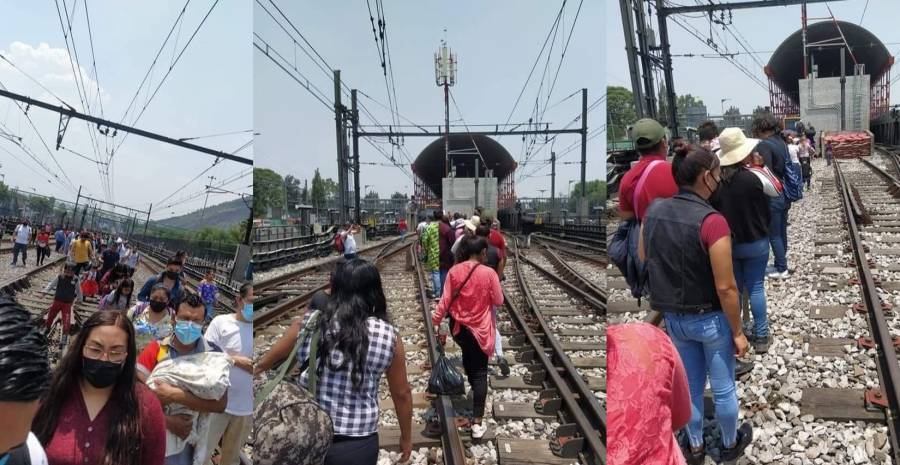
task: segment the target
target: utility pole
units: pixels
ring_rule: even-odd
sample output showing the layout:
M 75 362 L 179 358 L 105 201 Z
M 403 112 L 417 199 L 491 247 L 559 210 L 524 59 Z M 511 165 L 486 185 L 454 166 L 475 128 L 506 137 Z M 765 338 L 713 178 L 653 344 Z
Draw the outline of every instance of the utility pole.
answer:
M 445 119 L 445 131 L 444 135 L 445 149 L 445 177 L 449 175 L 449 136 L 450 132 L 449 115 L 449 87 L 455 84 L 457 61 L 456 55 L 452 53 L 447 45 L 445 40 L 442 40 L 440 49 L 435 55 L 435 71 L 436 85 L 444 87 Z
M 555 152 L 551 152 L 551 191 L 551 218 L 555 215 L 556 210 L 555 191 L 555 180 L 556 172 L 555 168 L 556 164 L 556 159 Z
M 82 186 L 80 184 L 79 188 L 78 193 L 75 204 L 72 217 L 74 225 L 74 223 L 77 212 L 77 210 L 81 195 Z M 66 228 L 68 228 L 68 223 L 66 223 Z
M 344 208 L 347 202 L 345 195 L 346 191 L 345 178 L 346 170 L 345 165 L 343 131 L 343 109 L 341 103 L 341 85 L 340 70 L 334 70 L 334 101 L 335 119 L 338 172 L 338 193 L 339 207 L 338 218 L 341 223 L 345 222 L 347 218 L 344 215 Z
M 147 214 L 147 218 L 145 222 L 144 231 L 144 236 L 146 236 L 147 232 L 148 224 L 149 226 L 150 213 L 152 210 L 152 204 L 150 204 L 150 206 L 148 209 Z
M 805 4 L 810 3 L 823 3 L 830 0 L 756 0 L 725 3 L 725 2 L 672 7 L 667 7 L 664 0 L 656 0 L 656 8 L 659 25 L 660 43 L 667 94 L 666 98 L 668 105 L 668 121 L 673 138 L 678 136 L 676 99 L 672 71 L 672 64 L 667 26 L 667 18 L 671 15 L 690 13 L 705 13 L 710 14 L 716 11 L 759 8 L 766 7 L 798 5 L 803 5 L 803 15 L 805 19 Z M 806 66 L 806 51 L 804 46 L 804 69 Z
M 351 111 L 352 133 L 353 166 L 354 174 L 354 194 L 355 224 L 361 223 L 360 202 L 360 193 L 359 189 L 360 181 L 359 142 L 359 133 L 358 129 L 359 123 L 357 103 L 357 89 L 351 89 Z
M 581 192 L 582 202 L 586 202 L 587 197 L 586 194 L 586 140 L 588 127 L 587 124 L 587 105 L 588 97 L 586 88 L 582 88 L 582 115 L 581 120 L 582 124 L 581 141 L 581 178 L 582 188 Z
M 632 13 L 632 0 L 620 0 L 621 15 L 623 23 L 623 29 L 625 37 L 626 53 L 628 59 L 629 71 L 631 82 L 636 113 L 638 119 L 644 118 L 645 114 L 644 109 L 644 105 L 637 61 L 637 52 L 635 48 L 634 39 L 635 34 Z
M 650 37 L 648 37 L 649 30 L 644 12 L 644 0 L 635 2 L 634 11 L 636 18 L 636 26 L 638 30 L 638 43 L 640 50 L 641 63 L 643 70 L 644 100 L 643 104 L 646 109 L 646 117 L 657 118 L 656 94 L 652 71 L 655 66 L 650 49 Z
M 206 196 L 203 209 L 201 215 L 201 221 L 205 216 L 205 211 L 207 207 L 208 199 L 210 191 L 209 188 L 212 184 L 215 177 L 211 175 L 212 176 L 209 176 L 210 181 L 210 185 L 207 188 Z

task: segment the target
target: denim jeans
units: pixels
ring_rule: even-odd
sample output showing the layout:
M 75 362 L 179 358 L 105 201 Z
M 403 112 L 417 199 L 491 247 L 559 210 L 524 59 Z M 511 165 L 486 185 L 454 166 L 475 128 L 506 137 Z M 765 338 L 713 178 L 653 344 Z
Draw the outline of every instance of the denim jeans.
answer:
M 449 270 L 450 269 L 445 269 L 447 270 L 440 270 L 439 273 L 440 285 L 441 289 L 443 289 Z
M 723 311 L 714 311 L 700 315 L 664 314 L 666 325 L 671 339 L 680 354 L 687 375 L 692 405 L 692 415 L 687 427 L 692 447 L 699 447 L 703 445 L 704 391 L 708 374 L 715 404 L 715 415 L 722 433 L 722 438 L 725 445 L 733 445 L 736 439 L 738 408 L 734 376 L 735 364 L 735 349 L 731 329 Z
M 790 203 L 785 200 L 784 193 L 778 197 L 768 199 L 769 203 L 771 217 L 769 226 L 770 242 L 774 257 L 774 266 L 777 272 L 782 272 L 787 270 L 787 252 L 788 248 L 787 233 L 787 220 Z
M 746 290 L 749 294 L 750 307 L 753 315 L 754 330 L 753 335 L 764 337 L 769 334 L 769 328 L 767 316 L 767 307 L 764 283 L 766 266 L 768 261 L 769 249 L 769 238 L 762 238 L 754 242 L 735 244 L 732 251 L 734 275 L 738 288 L 742 293 Z
M 20 251 L 22 255 L 22 262 L 24 266 L 26 263 L 27 255 L 27 251 L 28 245 L 26 244 L 14 243 L 13 252 L 13 259 L 12 263 L 14 266 L 17 262 Z
M 435 297 L 440 297 L 442 294 L 442 285 L 443 281 L 441 279 L 441 272 L 437 270 L 433 270 L 435 271 L 430 271 L 430 274 L 435 295 Z

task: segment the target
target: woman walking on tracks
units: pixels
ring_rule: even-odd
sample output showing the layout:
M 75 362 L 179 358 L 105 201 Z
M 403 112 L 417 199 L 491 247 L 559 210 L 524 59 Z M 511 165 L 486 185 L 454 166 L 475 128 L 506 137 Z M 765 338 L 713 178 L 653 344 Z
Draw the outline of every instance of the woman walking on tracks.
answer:
M 463 366 L 473 393 L 473 418 L 470 423 L 473 438 L 478 439 L 483 437 L 487 429 L 482 423 L 487 391 L 488 360 L 495 350 L 496 325 L 493 319 L 492 308 L 503 304 L 503 296 L 498 276 L 494 270 L 481 264 L 485 261 L 488 244 L 487 240 L 480 236 L 467 236 L 462 239 L 459 254 L 468 259 L 453 266 L 449 271 L 442 297 L 432 318 L 432 324 L 439 326 L 444 317 L 449 313 L 453 338 L 462 350 Z
M 718 158 L 706 149 L 685 146 L 677 149 L 672 169 L 679 192 L 675 197 L 656 201 L 648 210 L 643 223 L 639 247 L 640 255 L 646 260 L 649 277 L 651 309 L 663 312 L 668 332 L 681 357 L 687 373 L 692 403 L 692 415 L 687 427 L 690 445 L 684 454 L 690 464 L 703 464 L 705 459 L 703 436 L 704 403 L 703 394 L 708 375 L 712 389 L 716 416 L 721 430 L 724 447 L 720 459 L 728 461 L 737 459 L 752 440 L 751 426 L 747 422 L 738 430 L 738 406 L 734 378 L 735 356 L 742 356 L 748 351 L 748 342 L 742 331 L 737 287 L 733 273 L 730 231 L 725 218 L 710 205 L 708 200 L 722 182 Z

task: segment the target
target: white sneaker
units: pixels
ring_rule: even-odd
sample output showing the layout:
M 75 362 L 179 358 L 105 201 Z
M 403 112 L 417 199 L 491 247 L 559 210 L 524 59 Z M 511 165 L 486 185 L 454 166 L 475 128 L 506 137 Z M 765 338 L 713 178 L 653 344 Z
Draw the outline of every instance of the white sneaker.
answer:
M 786 270 L 782 272 L 779 272 L 775 271 L 767 274 L 768 279 L 769 278 L 776 279 L 787 279 L 789 276 L 789 272 Z
M 485 434 L 487 430 L 487 426 L 483 424 L 471 424 L 471 435 L 473 439 L 478 439 L 482 438 Z

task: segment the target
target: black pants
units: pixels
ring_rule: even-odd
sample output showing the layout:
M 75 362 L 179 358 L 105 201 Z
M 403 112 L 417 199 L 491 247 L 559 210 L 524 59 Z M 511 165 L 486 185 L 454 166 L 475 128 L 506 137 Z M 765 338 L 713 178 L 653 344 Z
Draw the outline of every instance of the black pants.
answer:
M 462 356 L 463 366 L 473 393 L 473 417 L 480 418 L 484 416 L 485 404 L 487 392 L 488 355 L 482 351 L 477 341 L 467 327 L 460 325 L 460 332 L 452 338 L 459 345 L 462 351 Z
M 45 258 L 50 256 L 50 250 L 48 245 L 43 247 L 37 247 L 36 251 L 37 253 L 37 259 L 36 264 L 39 266 L 43 264 Z
M 355 437 L 334 435 L 333 442 L 326 455 L 324 465 L 344 465 L 348 464 L 369 465 L 376 465 L 378 461 L 379 447 L 378 433 L 374 433 L 364 437 Z

